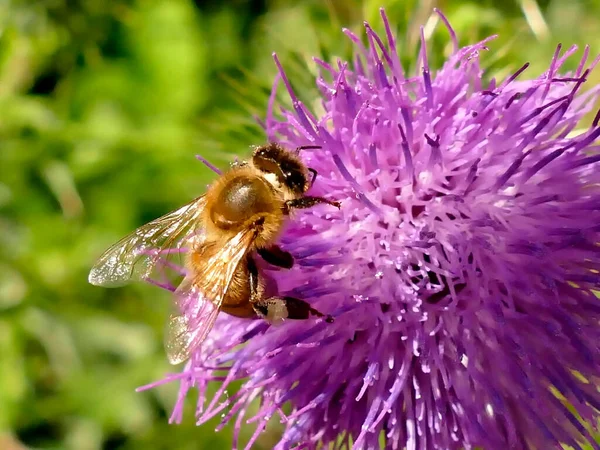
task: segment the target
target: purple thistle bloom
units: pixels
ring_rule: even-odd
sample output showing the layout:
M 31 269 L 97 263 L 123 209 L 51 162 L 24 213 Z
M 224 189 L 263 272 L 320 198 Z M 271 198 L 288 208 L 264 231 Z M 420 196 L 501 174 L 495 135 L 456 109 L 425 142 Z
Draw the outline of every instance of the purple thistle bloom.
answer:
M 265 124 L 268 137 L 292 148 L 309 144 L 323 147 L 302 152 L 305 162 L 319 172 L 312 194 L 343 200 L 341 212 L 319 207 L 299 213 L 289 224 L 280 244 L 297 258 L 291 271 L 271 271 L 281 293 L 305 299 L 318 309 L 336 316 L 332 325 L 320 319 L 270 326 L 262 320 L 243 320 L 222 315 L 202 347 L 179 373 L 160 382 L 180 381 L 180 393 L 171 421 L 180 422 L 183 402 L 193 385 L 200 391 L 197 408 L 198 424 L 222 414 L 224 424 L 235 420 L 236 440 L 242 423 L 254 423 L 257 430 L 246 447 L 250 449 L 272 415 L 280 418 L 286 428 L 276 448 L 431 449 L 551 449 L 563 443 L 580 449 L 583 441 L 598 449 L 590 432 L 597 426 L 600 405 L 600 302 L 594 290 L 600 289 L 600 114 L 589 128 L 582 128 L 581 119 L 592 110 L 599 88 L 581 90 L 598 57 L 589 64 L 587 47 L 575 72 L 560 75 L 561 66 L 577 49 L 557 50 L 546 73 L 532 80 L 520 81 L 526 66 L 503 82 L 484 84 L 477 56 L 491 39 L 460 49 L 452 29 L 441 14 L 454 42 L 454 52 L 438 72 L 430 71 L 423 37 L 419 63 L 424 69 L 416 77 L 404 74 L 388 22 L 382 11 L 387 36 L 381 38 L 367 25 L 368 48 L 350 31 L 344 31 L 356 45 L 355 61 L 331 65 L 316 59 L 323 73 L 317 80 L 324 112 L 316 116 L 298 101 L 278 60 L 279 74 L 293 101 L 293 110 L 275 115 L 273 94 Z M 212 401 L 205 398 L 206 385 L 216 379 L 222 384 Z M 234 380 L 245 380 L 240 390 L 229 398 L 224 393 Z M 247 418 L 247 407 L 256 399 L 260 400 L 259 413 Z

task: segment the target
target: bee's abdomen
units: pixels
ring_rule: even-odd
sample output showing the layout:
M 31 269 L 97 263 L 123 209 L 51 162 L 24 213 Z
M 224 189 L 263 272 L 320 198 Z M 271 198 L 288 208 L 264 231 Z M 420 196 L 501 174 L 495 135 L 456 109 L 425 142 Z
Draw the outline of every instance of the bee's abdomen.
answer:
M 211 207 L 210 214 L 211 221 L 219 228 L 226 230 L 234 229 L 244 225 L 251 218 L 259 214 L 272 212 L 277 205 L 274 201 L 272 189 L 262 178 L 240 175 L 226 181 L 221 187 Z

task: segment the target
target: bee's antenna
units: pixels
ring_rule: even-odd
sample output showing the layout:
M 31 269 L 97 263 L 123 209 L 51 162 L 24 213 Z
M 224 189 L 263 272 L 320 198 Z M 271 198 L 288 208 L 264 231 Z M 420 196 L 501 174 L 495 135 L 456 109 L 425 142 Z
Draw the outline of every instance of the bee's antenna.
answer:
M 222 171 L 215 166 L 206 159 L 200 155 L 196 155 L 196 159 L 197 159 L 201 162 L 211 170 L 215 172 L 216 174 L 221 175 L 222 173 Z
M 312 177 L 310 185 L 313 186 L 316 179 L 317 175 L 317 171 L 316 170 L 312 168 L 308 168 L 307 170 L 312 174 Z
M 299 154 L 301 150 L 316 149 L 321 149 L 322 147 L 323 146 L 313 145 L 308 145 L 304 146 L 300 146 L 295 149 L 295 153 L 298 154 Z

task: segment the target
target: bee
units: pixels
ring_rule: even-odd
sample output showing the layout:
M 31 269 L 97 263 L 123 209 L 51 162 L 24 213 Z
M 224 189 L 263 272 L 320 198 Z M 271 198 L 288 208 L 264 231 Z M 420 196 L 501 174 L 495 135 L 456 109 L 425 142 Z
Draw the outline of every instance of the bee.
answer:
M 299 156 L 300 150 L 319 147 L 307 146 L 291 151 L 276 143 L 255 147 L 251 160 L 235 163 L 208 187 L 206 193 L 184 206 L 142 226 L 109 248 L 99 259 L 90 271 L 89 282 L 94 285 L 106 287 L 118 287 L 133 281 L 151 281 L 157 284 L 167 271 L 174 271 L 179 277 L 174 297 L 178 312 L 170 316 L 165 334 L 165 350 L 170 364 L 177 364 L 187 360 L 209 334 L 220 311 L 241 318 L 260 317 L 274 323 L 287 319 L 305 320 L 311 316 L 322 317 L 329 322 L 333 321 L 332 316 L 326 316 L 301 299 L 279 295 L 273 291 L 272 282 L 259 267 L 257 256 L 270 265 L 285 269 L 293 268 L 293 255 L 277 246 L 277 242 L 286 221 L 294 210 L 325 204 L 340 208 L 340 203 L 321 197 L 305 195 L 316 179 L 317 171 L 304 165 Z M 175 257 L 183 261 L 179 264 L 174 262 Z

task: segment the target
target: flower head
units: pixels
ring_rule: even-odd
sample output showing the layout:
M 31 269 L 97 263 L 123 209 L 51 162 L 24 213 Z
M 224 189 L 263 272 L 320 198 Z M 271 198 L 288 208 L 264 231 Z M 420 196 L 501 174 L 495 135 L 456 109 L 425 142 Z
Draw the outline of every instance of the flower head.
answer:
M 340 212 L 322 206 L 298 214 L 289 224 L 280 244 L 297 258 L 292 270 L 271 272 L 283 294 L 297 296 L 336 318 L 331 324 L 319 319 L 270 327 L 267 323 L 221 316 L 207 341 L 176 378 L 182 384 L 172 420 L 181 420 L 181 404 L 192 385 L 200 390 L 197 413 L 199 424 L 221 413 L 224 421 L 235 420 L 236 430 L 247 421 L 258 427 L 247 449 L 273 416 L 280 417 L 286 428 L 276 448 L 335 448 L 374 449 L 557 448 L 561 442 L 579 448 L 578 442 L 593 440 L 589 430 L 596 422 L 600 406 L 600 302 L 594 292 L 600 284 L 600 190 L 599 115 L 589 128 L 580 129 L 583 116 L 590 112 L 599 89 L 581 90 L 598 57 L 588 64 L 589 47 L 574 72 L 560 75 L 562 65 L 577 49 L 557 50 L 547 71 L 539 77 L 522 82 L 526 66 L 504 81 L 485 85 L 477 57 L 491 39 L 460 49 L 448 23 L 455 49 L 442 68 L 435 72 L 429 68 L 424 38 L 420 55 L 421 73 L 409 77 L 401 67 L 388 21 L 382 11 L 386 34 L 380 37 L 366 24 L 368 47 L 346 30 L 356 49 L 354 62 L 332 65 L 316 59 L 323 73 L 317 80 L 324 112 L 317 114 L 298 101 L 278 60 L 279 76 L 293 100 L 293 110 L 275 114 L 272 100 L 265 126 L 268 137 L 292 148 L 312 143 L 322 149 L 303 151 L 303 159 L 319 173 L 312 193 L 343 200 Z M 203 396 L 210 380 L 222 381 L 216 396 L 208 402 Z M 233 380 L 244 380 L 241 390 L 227 399 L 223 394 Z M 245 417 L 249 403 L 260 398 L 260 411 L 253 417 Z

